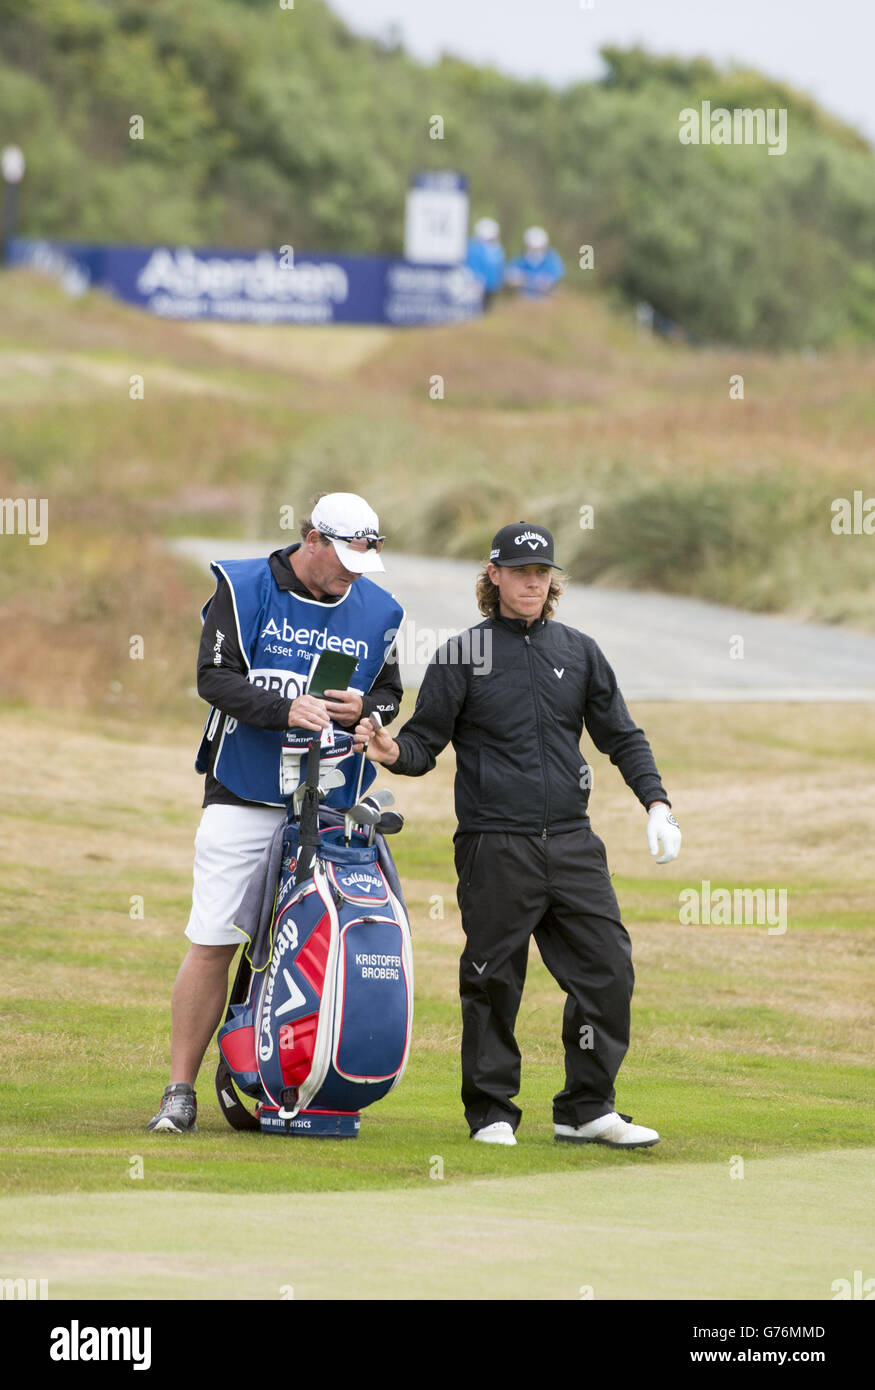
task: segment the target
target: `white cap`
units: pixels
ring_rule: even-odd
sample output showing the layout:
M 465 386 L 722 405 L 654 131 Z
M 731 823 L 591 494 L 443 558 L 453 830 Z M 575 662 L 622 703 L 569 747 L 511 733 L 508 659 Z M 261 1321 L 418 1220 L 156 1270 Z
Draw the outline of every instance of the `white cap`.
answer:
M 386 570 L 376 548 L 354 549 L 349 541 L 365 542 L 370 538 L 381 541 L 378 516 L 362 497 L 354 493 L 329 493 L 318 500 L 311 513 L 311 521 L 314 528 L 330 539 L 344 568 L 354 573 L 380 572 Z
M 497 240 L 500 234 L 500 227 L 498 223 L 495 219 L 489 217 L 485 217 L 478 220 L 474 227 L 474 233 L 475 237 L 481 240 Z
M 534 226 L 527 229 L 524 235 L 524 243 L 529 249 L 536 250 L 545 250 L 549 244 L 549 237 L 547 232 L 542 227 Z
M 4 181 L 10 184 L 16 184 L 22 181 L 26 166 L 24 154 L 17 145 L 6 145 L 0 153 L 0 164 Z

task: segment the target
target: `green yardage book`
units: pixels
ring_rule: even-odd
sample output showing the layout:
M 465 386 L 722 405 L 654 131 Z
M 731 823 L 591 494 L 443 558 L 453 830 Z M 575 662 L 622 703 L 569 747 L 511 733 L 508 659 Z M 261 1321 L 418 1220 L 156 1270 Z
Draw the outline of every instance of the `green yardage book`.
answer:
M 307 690 L 308 694 L 318 698 L 325 698 L 326 690 L 346 690 L 357 663 L 357 657 L 334 651 L 322 651 L 311 671 Z

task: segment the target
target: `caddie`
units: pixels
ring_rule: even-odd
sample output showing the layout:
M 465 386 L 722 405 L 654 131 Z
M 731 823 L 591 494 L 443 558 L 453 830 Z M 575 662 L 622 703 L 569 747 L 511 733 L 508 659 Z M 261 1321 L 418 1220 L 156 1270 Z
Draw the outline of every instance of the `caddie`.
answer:
M 630 1148 L 652 1146 L 660 1136 L 615 1110 L 615 1079 L 629 1045 L 630 1007 L 634 978 L 629 937 L 621 920 L 603 843 L 591 828 L 588 812 L 590 777 L 579 746 L 584 726 L 596 747 L 609 756 L 648 813 L 647 844 L 660 865 L 678 856 L 681 837 L 645 734 L 632 720 L 606 657 L 592 638 L 553 619 L 560 591 L 551 532 L 539 525 L 522 522 L 503 527 L 494 538 L 489 561 L 477 578 L 476 595 L 485 621 L 444 643 L 427 667 L 413 715 L 394 739 L 366 718 L 356 727 L 356 746 L 367 746 L 369 758 L 396 773 L 417 776 L 432 770 L 437 756 L 450 741 L 456 753 L 455 808 L 458 825 L 454 839 L 459 903 L 466 943 L 460 962 L 462 1097 L 472 1138 L 482 1142 L 513 1145 L 522 1113 L 513 1100 L 520 1085 L 520 1055 L 513 1033 L 525 980 L 530 936 L 534 936 L 544 963 L 567 995 L 564 1013 L 565 1086 L 552 1101 L 555 1140 Z
M 195 842 L 192 908 L 186 932 L 190 944 L 173 990 L 170 1081 L 148 1130 L 182 1132 L 196 1129 L 195 1079 L 226 1004 L 229 966 L 243 938 L 233 922 L 250 877 L 286 808 L 280 796 L 280 764 L 284 730 L 292 728 L 321 732 L 324 751 L 347 776 L 325 796 L 325 804 L 344 809 L 355 800 L 356 763 L 351 732 L 357 721 L 376 710 L 385 724 L 398 714 L 403 691 L 393 650 L 403 611 L 395 599 L 367 576 L 384 569 L 378 516 L 361 496 L 348 493 L 320 494 L 301 527 L 302 542 L 273 552 L 268 558 L 215 562 L 216 590 L 202 611 L 203 628 L 197 666 L 198 693 L 211 705 L 195 767 L 206 776 L 203 813 Z M 358 659 L 347 690 L 327 689 L 324 699 L 305 693 L 311 666 L 322 651 L 341 652 Z

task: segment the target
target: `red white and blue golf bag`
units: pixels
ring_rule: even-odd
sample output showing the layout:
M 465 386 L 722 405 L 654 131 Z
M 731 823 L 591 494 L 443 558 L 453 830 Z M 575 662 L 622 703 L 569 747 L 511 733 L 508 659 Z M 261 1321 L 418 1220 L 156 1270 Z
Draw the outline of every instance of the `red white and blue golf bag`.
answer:
M 371 845 L 359 830 L 345 843 L 343 814 L 319 807 L 315 794 L 301 809 L 301 825 L 290 818 L 282 828 L 282 852 L 268 941 L 259 960 L 244 952 L 232 992 L 227 1017 L 218 1034 L 221 1059 L 216 1081 L 219 1103 L 232 1127 L 311 1137 L 357 1137 L 362 1109 L 385 1096 L 402 1078 L 409 1054 L 413 1003 L 412 955 L 408 919 L 394 865 L 382 835 Z M 236 1096 L 233 1084 L 258 1103 L 254 1117 Z

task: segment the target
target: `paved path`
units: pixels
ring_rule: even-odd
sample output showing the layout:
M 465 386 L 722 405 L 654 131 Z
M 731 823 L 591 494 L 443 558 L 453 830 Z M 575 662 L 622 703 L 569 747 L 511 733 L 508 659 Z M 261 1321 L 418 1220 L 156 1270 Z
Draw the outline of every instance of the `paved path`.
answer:
M 559 619 L 592 635 L 606 653 L 629 700 L 776 700 L 875 701 L 875 637 L 821 624 L 796 622 L 782 617 L 760 615 L 687 598 L 570 584 L 560 603 Z M 481 620 L 472 596 L 476 567 L 473 562 L 409 556 L 392 551 L 386 556 L 387 574 L 377 577 L 403 603 L 407 618 L 402 634 L 401 669 L 406 687 L 420 684 L 426 654 L 449 635 Z M 211 559 L 266 555 L 278 546 L 276 541 L 242 543 L 183 537 L 170 543 L 176 551 L 207 565 Z M 738 637 L 743 640 L 743 658 L 730 656 L 732 646 L 738 651 Z

